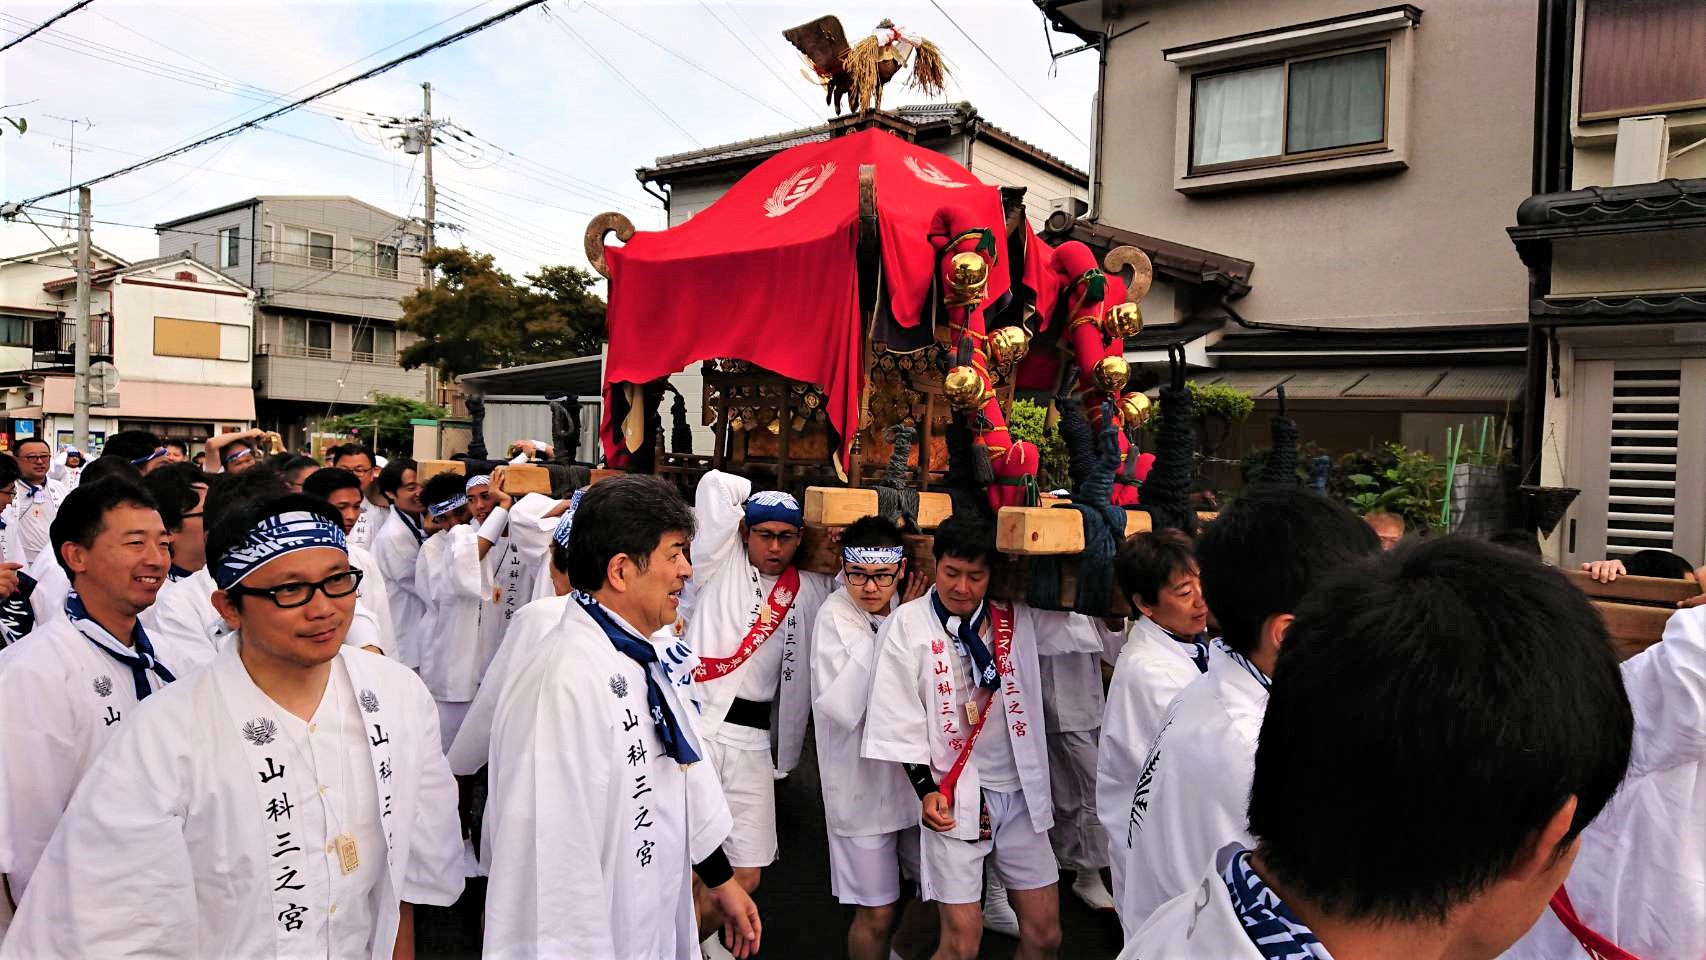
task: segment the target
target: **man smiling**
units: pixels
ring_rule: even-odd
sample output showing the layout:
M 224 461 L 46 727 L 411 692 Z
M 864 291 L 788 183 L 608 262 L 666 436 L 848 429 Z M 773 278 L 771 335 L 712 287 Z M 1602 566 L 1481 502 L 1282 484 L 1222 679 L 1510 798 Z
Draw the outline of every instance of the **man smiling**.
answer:
M 0 957 L 82 956 L 363 957 L 375 960 L 412 956 L 412 903 L 451 905 L 462 891 L 462 844 L 456 816 L 456 789 L 436 740 L 434 703 L 417 677 L 381 656 L 344 646 L 362 574 L 349 566 L 338 515 L 312 496 L 290 495 L 253 505 L 219 526 L 208 544 L 218 589 L 211 600 L 235 635 L 210 665 L 142 710 L 94 765 L 49 848 Z
M 167 532 L 148 492 L 116 478 L 83 485 L 68 495 L 52 527 L 52 544 L 73 585 L 62 616 L 41 625 L 9 650 L 0 678 L 0 865 L 14 902 L 19 901 L 76 787 L 106 743 L 130 721 L 139 704 L 196 663 L 194 649 L 162 637 L 159 646 L 137 621 L 164 583 L 170 561 Z

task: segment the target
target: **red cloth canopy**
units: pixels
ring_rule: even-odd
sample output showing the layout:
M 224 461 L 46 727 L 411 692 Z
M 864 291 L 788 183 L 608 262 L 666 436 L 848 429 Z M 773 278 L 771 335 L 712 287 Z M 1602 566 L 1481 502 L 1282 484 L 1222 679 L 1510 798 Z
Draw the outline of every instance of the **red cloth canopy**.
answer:
M 927 233 L 936 208 L 955 203 L 978 213 L 1000 241 L 1005 232 L 999 189 L 982 183 L 955 161 L 880 130 L 871 129 L 783 151 L 766 161 L 687 222 L 665 231 L 637 232 L 626 245 L 606 249 L 610 275 L 603 440 L 607 457 L 615 454 L 619 432 L 610 421 L 610 385 L 650 382 L 711 358 L 740 358 L 789 378 L 818 384 L 827 394 L 827 416 L 840 436 L 843 465 L 848 461 L 863 384 L 857 264 L 859 168 L 874 164 L 884 283 L 893 315 L 905 327 L 926 319 L 936 255 Z M 1005 262 L 991 272 L 987 295 L 992 301 L 1009 289 Z

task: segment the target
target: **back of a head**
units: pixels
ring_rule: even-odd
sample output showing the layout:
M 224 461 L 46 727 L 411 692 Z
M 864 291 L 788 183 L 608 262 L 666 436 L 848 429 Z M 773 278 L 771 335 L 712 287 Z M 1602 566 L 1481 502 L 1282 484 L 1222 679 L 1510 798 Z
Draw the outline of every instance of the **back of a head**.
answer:
M 1646 549 L 1629 555 L 1622 560 L 1628 575 L 1681 580 L 1690 579 L 1694 572 L 1694 565 L 1684 558 L 1668 551 L 1653 549 Z
M 665 533 L 682 530 L 691 535 L 695 524 L 693 510 L 673 484 L 659 477 L 645 474 L 626 474 L 605 479 L 587 488 L 574 514 L 568 549 L 568 576 L 574 589 L 590 592 L 603 588 L 611 559 L 624 553 L 644 567 Z
M 108 478 L 115 478 L 134 483 L 140 483 L 142 479 L 141 471 L 127 458 L 103 453 L 103 455 L 85 465 L 79 474 L 79 483 L 84 484 Z
M 102 457 L 117 457 L 133 463 L 150 457 L 163 445 L 159 437 L 150 431 L 140 430 L 121 430 L 107 438 L 102 448 Z
M 250 506 L 289 494 L 289 490 L 283 479 L 271 471 L 257 468 L 227 477 L 210 489 L 204 509 L 204 525 L 207 530 L 210 548 L 208 556 L 210 561 L 215 555 L 211 550 L 215 532 L 223 528 Z
M 17 462 L 10 453 L 0 453 L 0 489 L 9 487 L 20 478 L 21 472 Z
M 1185 533 L 1171 528 L 1132 535 L 1121 546 L 1115 558 L 1115 571 L 1125 598 L 1137 597 L 1147 604 L 1157 604 L 1160 592 L 1177 572 L 1190 570 L 1195 564 L 1193 543 Z
M 54 557 L 75 583 L 75 575 L 65 563 L 62 547 L 66 542 L 74 542 L 90 548 L 102 529 L 107 512 L 120 505 L 132 505 L 153 510 L 159 509 L 149 492 L 138 483 L 115 477 L 109 477 L 92 482 L 82 482 L 62 500 L 50 525 L 49 534 Z
M 1543 556 L 1538 537 L 1533 530 L 1515 529 L 1505 529 L 1494 533 L 1487 539 L 1490 544 L 1518 552 L 1537 560 Z
M 362 489 L 360 480 L 349 470 L 336 467 L 323 467 L 308 475 L 304 480 L 302 486 L 302 492 L 327 500 L 337 490 L 348 488 L 358 490 Z
M 934 558 L 939 561 L 945 556 L 973 562 L 981 561 L 993 566 L 997 557 L 995 530 L 993 524 L 978 516 L 957 513 L 950 516 L 937 527 L 933 537 L 932 550 Z
M 1442 922 L 1449 911 L 1481 895 L 1508 870 L 1572 794 L 1578 801 L 1567 842 L 1599 813 L 1625 775 L 1634 721 L 1606 631 L 1586 597 L 1557 572 L 1510 550 L 1462 538 L 1446 538 L 1395 552 L 1327 579 L 1300 604 L 1280 653 L 1255 759 L 1248 821 L 1261 859 L 1276 885 L 1342 921 Z
M 160 466 L 143 478 L 143 483 L 157 503 L 164 524 L 168 530 L 175 531 L 183 526 L 183 514 L 192 511 L 200 498 L 197 486 L 208 486 L 207 474 L 193 465 L 179 462 Z
M 860 518 L 842 530 L 839 540 L 841 546 L 855 548 L 903 546 L 904 542 L 901 530 L 894 522 L 880 516 L 873 515 Z
M 381 471 L 376 482 L 381 492 L 389 497 L 394 497 L 403 484 L 405 471 L 417 470 L 417 463 L 412 459 L 404 457 L 398 457 L 389 461 Z
M 1340 567 L 1380 552 L 1379 538 L 1364 521 L 1342 505 L 1303 487 L 1261 486 L 1244 491 L 1202 534 L 1195 547 L 1205 602 L 1224 634 L 1224 642 L 1235 651 L 1247 655 L 1256 649 L 1263 624 L 1272 616 L 1292 613 L 1314 582 Z

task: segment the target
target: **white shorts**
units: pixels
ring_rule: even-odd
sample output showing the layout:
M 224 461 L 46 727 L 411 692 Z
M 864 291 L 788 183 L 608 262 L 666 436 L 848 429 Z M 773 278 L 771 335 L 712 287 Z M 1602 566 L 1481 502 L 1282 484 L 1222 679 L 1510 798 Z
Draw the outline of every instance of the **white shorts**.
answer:
M 702 741 L 706 755 L 718 775 L 733 821 L 729 836 L 721 846 L 732 867 L 761 868 L 775 862 L 778 847 L 773 769 L 769 747 L 748 750 L 705 737 Z
M 895 904 L 900 898 L 900 880 L 902 875 L 915 880 L 919 872 L 919 827 L 912 827 L 905 830 L 878 835 L 850 837 L 828 834 L 832 892 L 841 904 L 872 907 Z
M 1023 793 L 984 790 L 982 799 L 990 814 L 991 839 L 970 841 L 921 828 L 921 899 L 945 903 L 978 903 L 984 890 L 984 861 L 989 858 L 994 874 L 1008 890 L 1031 890 L 1058 883 L 1060 873 L 1047 833 L 1034 830 Z

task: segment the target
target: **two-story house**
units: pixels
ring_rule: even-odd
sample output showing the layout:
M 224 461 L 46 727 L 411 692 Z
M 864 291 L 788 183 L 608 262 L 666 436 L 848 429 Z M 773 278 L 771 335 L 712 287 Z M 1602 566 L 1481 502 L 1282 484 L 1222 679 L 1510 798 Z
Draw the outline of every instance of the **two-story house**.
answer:
M 112 364 L 118 381 L 98 381 L 92 394 L 88 437 L 73 439 L 76 283 L 75 247 L 67 246 L 23 257 L 0 265 L 0 330 L 6 344 L 0 351 L 0 387 L 6 407 L 5 449 L 28 437 L 40 437 L 59 447 L 70 443 L 97 454 L 106 436 L 124 429 L 142 429 L 193 443 L 220 432 L 248 427 L 254 418 L 250 344 L 254 296 L 249 288 L 185 254 L 132 263 L 95 248 L 91 250 L 90 351 L 92 362 Z
M 822 125 L 657 158 L 653 165 L 635 171 L 642 184 L 664 202 L 670 227 L 679 225 L 717 200 L 744 175 L 778 152 L 798 145 L 822 141 L 876 122 L 889 132 L 957 160 L 985 183 L 1023 189 L 1026 213 L 1038 231 L 1052 211 L 1062 210 L 1073 216 L 1088 202 L 1089 174 L 984 119 L 969 102 L 905 106 L 872 118 L 845 115 Z M 697 367 L 669 378 L 694 407 L 703 392 L 702 378 Z M 708 453 L 713 443 L 711 427 L 694 422 L 694 450 Z
M 1516 412 L 1524 358 L 1525 278 L 1508 256 L 1504 231 L 1510 212 L 1529 192 L 1535 11 L 1532 3 L 1436 0 L 1421 7 L 1354 0 L 1037 0 L 1053 27 L 1082 39 L 1101 64 L 1093 127 L 1090 210 L 1079 220 L 1056 216 L 1049 238 L 1138 245 L 1155 260 L 1157 282 L 1144 304 L 1146 332 L 1128 344 L 1128 360 L 1154 362 L 1160 341 L 1183 341 L 1197 381 L 1225 383 L 1258 397 L 1258 413 L 1219 450 L 1228 459 L 1267 444 L 1267 416 L 1282 384 L 1303 437 L 1337 453 L 1393 439 L 1440 454 L 1447 426 Z
M 255 290 L 253 384 L 258 419 L 263 427 L 279 431 L 292 448 L 304 446 L 318 419 L 368 406 L 376 392 L 425 400 L 433 397 L 433 374 L 429 369 L 403 370 L 397 363 L 398 352 L 415 338 L 395 328 L 402 314 L 400 300 L 422 285 L 422 223 L 347 196 L 259 196 L 158 224 L 160 253 L 188 252 Z
M 1529 274 L 1527 405 L 1544 413 L 1527 422 L 1524 482 L 1581 491 L 1546 545 L 1555 561 L 1571 564 L 1648 549 L 1671 550 L 1698 564 L 1706 561 L 1706 4 L 1668 0 L 1547 0 L 1539 30 L 1533 190 L 1508 231 Z

